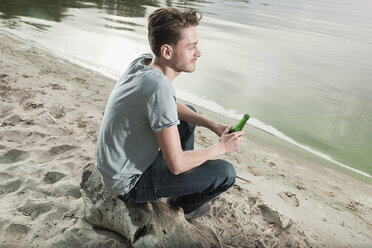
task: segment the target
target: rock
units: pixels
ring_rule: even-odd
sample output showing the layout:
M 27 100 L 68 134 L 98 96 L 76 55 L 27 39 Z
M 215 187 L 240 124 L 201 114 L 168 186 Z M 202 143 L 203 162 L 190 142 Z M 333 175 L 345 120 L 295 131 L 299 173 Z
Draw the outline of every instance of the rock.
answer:
M 131 242 L 133 247 L 218 247 L 218 242 L 185 220 L 182 209 L 174 208 L 161 201 L 151 202 L 140 204 L 126 203 L 114 197 L 103 188 L 99 172 L 95 165 L 91 163 L 86 166 L 87 168 L 83 173 L 80 185 L 84 203 L 85 205 L 84 214 L 86 221 L 96 227 L 105 228 L 114 231 L 118 233 Z
M 275 224 L 277 228 L 281 231 L 287 230 L 288 229 L 292 226 L 293 222 L 292 220 L 280 214 L 276 211 L 271 208 L 265 204 L 261 204 L 257 206 L 259 208 L 262 215 L 263 219 L 269 223 Z

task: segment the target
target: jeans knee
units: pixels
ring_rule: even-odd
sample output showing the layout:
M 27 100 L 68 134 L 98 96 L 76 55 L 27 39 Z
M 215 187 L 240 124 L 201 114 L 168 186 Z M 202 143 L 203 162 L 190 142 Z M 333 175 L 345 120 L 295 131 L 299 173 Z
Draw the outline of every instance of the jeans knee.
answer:
M 196 125 L 191 123 L 187 123 L 188 130 L 191 134 L 192 133 L 195 131 Z
M 225 162 L 225 173 L 227 174 L 225 174 L 227 178 L 227 184 L 231 186 L 235 183 L 236 177 L 236 173 L 235 169 L 232 164 L 226 161 Z
M 181 120 L 179 126 L 178 124 L 178 129 L 181 136 L 181 138 L 185 135 L 189 136 L 190 135 L 194 133 L 196 126 L 194 124 L 186 122 Z
M 185 122 L 185 123 L 187 127 L 188 132 L 194 132 L 194 131 L 196 127 L 195 125 L 191 123 Z M 192 105 L 186 104 L 186 106 L 196 113 L 197 112 L 196 110 Z
M 194 124 L 187 122 L 181 120 L 180 124 L 181 126 L 179 127 L 185 130 L 189 133 L 193 133 L 196 127 L 195 124 Z M 197 112 L 195 108 L 191 105 L 186 104 L 186 106 L 196 113 Z
M 197 113 L 196 109 L 191 105 L 187 104 L 186 105 L 186 106 L 196 113 Z
M 214 167 L 218 172 L 219 177 L 221 181 L 220 180 L 221 184 L 220 186 L 226 190 L 232 186 L 235 182 L 236 178 L 236 173 L 235 169 L 232 164 L 224 160 L 216 160 L 218 161 L 218 165 L 215 167 Z

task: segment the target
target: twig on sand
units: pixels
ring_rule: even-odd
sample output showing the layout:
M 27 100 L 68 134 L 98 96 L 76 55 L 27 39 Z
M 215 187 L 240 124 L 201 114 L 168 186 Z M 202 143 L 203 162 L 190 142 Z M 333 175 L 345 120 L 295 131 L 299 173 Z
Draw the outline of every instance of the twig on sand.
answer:
M 48 112 L 47 111 L 48 116 L 52 119 L 55 124 L 59 124 L 58 123 L 54 117 Z
M 270 247 L 273 248 L 277 245 L 277 241 L 275 241 L 273 245 Z
M 34 218 L 29 210 L 26 214 L 26 212 L 21 212 L 23 215 L 28 216 L 30 216 L 34 221 Z
M 252 182 L 248 180 L 239 176 L 236 176 L 236 178 L 240 179 L 246 182 L 250 183 Z
M 78 219 L 80 218 L 72 215 L 65 215 L 64 218 L 71 218 Z

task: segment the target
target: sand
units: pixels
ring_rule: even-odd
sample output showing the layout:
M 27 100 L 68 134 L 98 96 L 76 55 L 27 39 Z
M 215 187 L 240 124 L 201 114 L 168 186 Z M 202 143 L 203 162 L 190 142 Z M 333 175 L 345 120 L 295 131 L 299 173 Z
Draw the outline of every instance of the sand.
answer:
M 84 166 L 95 161 L 96 141 L 106 102 L 115 81 L 97 73 L 87 70 L 55 56 L 31 43 L 0 31 L 0 228 L 0 247 L 130 247 L 129 241 L 114 232 L 94 228 L 84 220 L 84 206 L 79 190 L 79 184 Z M 212 211 L 206 216 L 190 222 L 219 240 L 222 247 L 372 247 L 372 187 L 370 183 L 359 180 L 284 147 L 252 134 L 262 132 L 249 126 L 238 153 L 220 156 L 234 164 L 238 176 L 235 186 L 212 202 Z M 196 149 L 200 149 L 218 141 L 218 137 L 208 129 L 198 127 L 196 131 Z M 231 124 L 235 121 L 196 106 L 198 112 L 223 123 Z

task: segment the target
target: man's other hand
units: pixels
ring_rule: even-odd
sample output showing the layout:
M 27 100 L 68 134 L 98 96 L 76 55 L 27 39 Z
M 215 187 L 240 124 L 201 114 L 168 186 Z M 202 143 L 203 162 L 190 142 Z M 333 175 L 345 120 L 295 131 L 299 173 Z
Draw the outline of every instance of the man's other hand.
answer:
M 223 124 L 215 123 L 212 128 L 211 130 L 216 133 L 220 138 L 226 129 L 227 128 L 231 128 L 228 126 Z
M 224 131 L 221 137 L 219 142 L 224 145 L 225 151 L 226 153 L 230 153 L 238 151 L 239 147 L 239 143 L 243 137 L 244 133 L 244 130 L 235 132 L 229 134 L 230 126 L 228 126 Z

